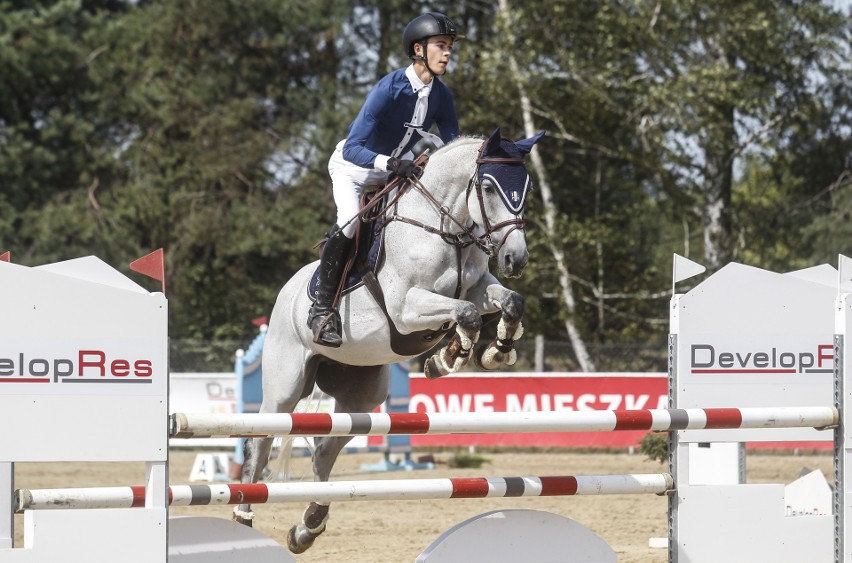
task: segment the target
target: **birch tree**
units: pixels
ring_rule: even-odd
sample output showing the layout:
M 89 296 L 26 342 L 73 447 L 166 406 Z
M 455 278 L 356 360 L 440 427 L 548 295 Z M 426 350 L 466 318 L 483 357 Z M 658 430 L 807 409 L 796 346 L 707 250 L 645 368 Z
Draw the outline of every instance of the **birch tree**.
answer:
M 641 30 L 645 37 L 637 54 L 648 70 L 647 104 L 654 121 L 648 132 L 664 161 L 664 166 L 677 188 L 689 195 L 702 222 L 704 263 L 713 270 L 737 258 L 743 249 L 740 224 L 733 202 L 736 166 L 746 154 L 773 155 L 786 150 L 786 143 L 810 107 L 831 101 L 826 86 L 837 82 L 831 77 L 848 65 L 844 61 L 844 28 L 848 39 L 849 20 L 826 3 L 783 0 L 770 3 L 729 0 L 708 3 L 700 0 L 660 0 L 634 4 L 647 23 Z M 633 8 L 626 2 L 622 9 L 630 12 Z
M 537 179 L 544 211 L 545 232 L 548 238 L 548 244 L 557 269 L 561 296 L 568 313 L 565 323 L 565 328 L 581 370 L 588 372 L 595 370 L 595 365 L 588 353 L 584 339 L 573 320 L 577 308 L 565 253 L 556 234 L 556 221 L 557 211 L 554 204 L 546 169 L 538 152 L 534 149 L 531 154 L 531 160 Z M 529 138 L 536 133 L 532 105 L 521 68 L 513 52 L 509 51 L 504 54 L 508 60 L 510 72 L 519 95 L 525 135 Z M 508 0 L 499 0 L 498 33 L 502 33 L 507 43 L 511 45 L 517 42 L 512 30 L 513 17 Z

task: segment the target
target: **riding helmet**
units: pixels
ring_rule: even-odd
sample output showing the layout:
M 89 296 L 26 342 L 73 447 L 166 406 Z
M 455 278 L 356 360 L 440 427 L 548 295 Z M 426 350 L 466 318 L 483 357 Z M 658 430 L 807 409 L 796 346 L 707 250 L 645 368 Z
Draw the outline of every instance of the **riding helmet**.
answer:
M 410 58 L 414 56 L 414 44 L 433 36 L 440 35 L 448 35 L 456 39 L 458 35 L 455 23 L 442 13 L 434 12 L 428 12 L 413 19 L 406 27 L 403 34 L 403 40 L 404 48 Z

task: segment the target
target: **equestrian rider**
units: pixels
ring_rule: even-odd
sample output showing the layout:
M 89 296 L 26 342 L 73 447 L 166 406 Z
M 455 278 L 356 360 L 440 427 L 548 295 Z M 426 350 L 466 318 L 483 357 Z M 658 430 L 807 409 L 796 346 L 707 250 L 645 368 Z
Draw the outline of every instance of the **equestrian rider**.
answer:
M 456 25 L 445 14 L 430 12 L 412 19 L 403 32 L 403 46 L 412 62 L 409 66 L 392 72 L 380 79 L 367 96 L 364 104 L 349 128 L 347 138 L 339 142 L 330 158 L 328 166 L 333 186 L 333 195 L 337 210 L 336 223 L 332 228 L 321 254 L 317 300 L 310 309 L 307 322 L 314 334 L 314 341 L 325 346 L 338 347 L 342 341 L 339 315 L 333 304 L 350 245 L 356 230 L 360 196 L 364 187 L 384 183 L 388 172 L 404 179 L 412 179 L 416 174 L 411 148 L 424 136 L 439 147 L 459 135 L 458 121 L 451 92 L 437 77 L 445 74 L 454 42 L 458 36 Z M 428 133 L 433 124 L 437 125 L 441 137 Z

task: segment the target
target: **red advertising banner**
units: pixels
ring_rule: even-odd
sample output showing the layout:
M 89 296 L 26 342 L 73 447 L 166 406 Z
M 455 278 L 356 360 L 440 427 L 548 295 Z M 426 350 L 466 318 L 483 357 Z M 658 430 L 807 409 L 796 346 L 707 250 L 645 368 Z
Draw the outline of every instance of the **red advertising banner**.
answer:
M 409 412 L 520 412 L 574 410 L 667 409 L 667 376 L 662 373 L 604 373 L 584 374 L 562 373 L 494 373 L 453 375 L 430 381 L 420 374 L 411 374 Z M 473 435 L 411 435 L 412 446 L 494 446 L 517 447 L 635 447 L 647 432 L 641 431 L 587 432 Z

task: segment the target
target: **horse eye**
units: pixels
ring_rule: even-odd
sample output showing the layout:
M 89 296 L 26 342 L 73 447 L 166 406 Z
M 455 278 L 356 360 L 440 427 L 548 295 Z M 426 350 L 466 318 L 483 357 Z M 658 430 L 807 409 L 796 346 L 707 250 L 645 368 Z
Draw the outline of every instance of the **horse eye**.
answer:
M 493 183 L 489 180 L 486 180 L 482 182 L 482 189 L 487 193 L 492 193 L 495 191 L 495 187 Z

